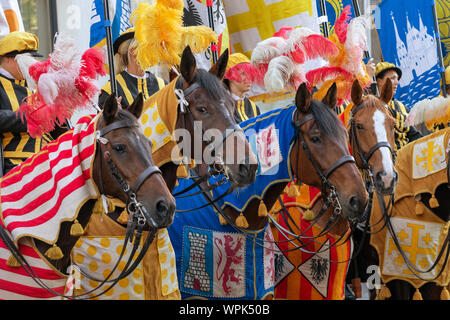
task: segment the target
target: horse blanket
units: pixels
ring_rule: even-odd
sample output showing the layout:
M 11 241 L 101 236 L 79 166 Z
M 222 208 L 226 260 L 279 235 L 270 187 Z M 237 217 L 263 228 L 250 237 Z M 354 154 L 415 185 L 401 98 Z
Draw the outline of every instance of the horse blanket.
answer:
M 34 245 L 34 239 L 38 239 L 49 244 L 54 244 L 58 237 L 60 224 L 65 221 L 75 221 L 80 209 L 87 200 L 98 198 L 98 192 L 93 180 L 91 170 L 95 152 L 95 131 L 98 117 L 88 116 L 80 119 L 74 129 L 62 135 L 55 141 L 48 144 L 40 151 L 12 170 L 0 180 L 1 191 L 0 216 L 2 225 L 10 234 L 12 238 L 38 275 L 52 288 L 58 292 L 63 293 L 66 279 L 62 274 L 55 270 L 37 250 Z M 31 279 L 22 267 L 10 267 L 5 263 L 11 254 L 0 240 L 0 298 L 11 299 L 58 298 L 40 287 Z
M 221 225 L 216 211 L 211 205 L 201 209 L 188 212 L 176 212 L 174 221 L 168 230 L 175 251 L 180 291 L 183 299 L 191 298 L 212 299 L 263 299 L 273 295 L 274 271 L 273 267 L 274 249 L 272 233 L 268 224 L 262 230 L 248 230 L 245 234 L 230 225 Z M 260 164 L 254 183 L 235 192 L 218 201 L 220 208 L 231 206 L 240 212 L 244 212 L 251 199 L 262 199 L 270 186 L 274 184 L 293 180 L 290 158 L 294 133 L 293 118 L 295 105 L 272 111 L 240 123 Z M 187 210 L 200 207 L 208 202 L 202 194 L 194 196 L 176 199 L 177 210 Z M 216 199 L 229 188 L 231 184 L 227 183 L 211 191 L 211 198 Z M 194 182 L 190 179 L 179 179 L 179 184 L 173 193 L 184 190 Z M 209 183 L 213 183 L 223 178 L 223 176 L 210 178 Z M 200 189 L 196 187 L 187 193 L 196 193 Z
M 449 142 L 450 128 L 446 128 L 415 141 L 399 150 L 395 167 L 399 175 L 399 181 L 395 191 L 395 202 L 391 219 L 390 219 L 401 248 L 414 266 L 420 270 L 427 270 L 436 259 L 444 240 L 447 236 L 450 223 L 442 220 L 429 209 L 418 201 L 417 197 L 424 193 L 434 194 L 439 185 L 447 183 L 447 155 L 449 148 Z M 377 251 L 380 260 L 381 277 L 384 283 L 397 279 L 406 281 L 416 288 L 420 288 L 426 281 L 420 280 L 410 271 L 393 240 L 391 235 L 385 228 L 379 232 L 372 235 L 370 243 Z M 426 273 L 418 273 L 422 278 L 427 279 L 441 286 L 447 286 L 450 281 L 450 268 L 448 264 L 440 277 L 434 280 L 438 272 L 442 269 L 443 257 L 436 267 Z M 373 206 L 370 221 L 371 225 L 377 223 L 382 217 L 378 201 L 374 195 Z M 422 210 L 421 214 L 417 214 L 415 206 L 420 206 Z
M 323 235 L 317 236 L 324 230 L 317 224 L 312 224 L 302 219 L 302 213 L 306 210 L 312 208 L 322 194 L 318 189 L 303 184 L 300 188 L 300 195 L 296 197 L 290 197 L 286 194 L 282 194 L 282 200 L 290 215 L 300 230 L 295 227 L 292 221 L 288 222 L 295 232 L 306 237 L 318 237 L 313 240 L 306 238 L 302 240 L 305 252 L 296 248 L 293 243 L 287 241 L 283 234 L 274 226 L 272 226 L 273 235 L 276 242 L 275 261 L 275 299 L 304 300 L 343 300 L 345 296 L 345 279 L 349 265 L 352 249 L 352 241 L 346 241 L 348 234 L 341 237 L 330 232 Z M 287 221 L 281 217 L 281 206 L 278 201 L 272 209 L 271 213 L 276 222 L 288 231 Z M 303 246 L 298 240 L 293 242 L 298 246 Z

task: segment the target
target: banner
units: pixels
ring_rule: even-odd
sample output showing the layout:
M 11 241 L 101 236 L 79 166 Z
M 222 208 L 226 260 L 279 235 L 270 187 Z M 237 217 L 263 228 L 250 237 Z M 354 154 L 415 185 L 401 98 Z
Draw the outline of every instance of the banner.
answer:
M 317 11 L 319 16 L 321 15 L 320 8 L 320 2 L 323 1 L 325 4 L 326 14 L 328 18 L 329 30 L 329 34 L 332 34 L 334 30 L 334 25 L 337 19 L 341 14 L 344 8 L 349 4 L 351 8 L 351 16 L 355 18 L 355 13 L 352 0 L 320 0 L 316 0 Z M 322 15 L 326 15 L 323 12 Z
M 445 67 L 450 66 L 450 2 L 447 0 L 435 0 L 437 15 L 439 25 L 439 29 L 441 40 L 442 49 L 444 59 L 444 63 Z
M 9 33 L 15 31 L 25 31 L 19 6 L 17 0 L 0 0 L 0 37 L 4 36 Z
M 208 14 L 207 0 L 184 0 L 184 5 L 183 24 L 185 27 L 203 25 L 212 28 L 210 24 L 210 18 Z M 223 4 L 222 0 L 213 0 L 212 3 L 212 15 L 214 26 L 214 30 L 218 37 L 219 41 L 217 44 L 217 58 L 229 47 L 229 39 L 228 28 Z M 212 65 L 212 55 L 211 48 L 210 48 L 201 54 L 195 54 L 197 63 L 200 68 L 209 69 Z
M 316 0 L 280 0 L 276 1 L 272 0 L 224 0 L 225 9 L 229 31 L 231 44 L 233 52 L 240 52 L 245 54 L 250 57 L 253 50 L 256 47 L 257 43 L 270 37 L 283 26 L 296 27 L 302 26 L 310 28 L 320 33 L 320 28 L 317 22 Z
M 130 18 L 131 12 L 129 0 L 109 0 L 109 14 L 111 22 L 112 39 L 113 43 L 121 33 L 131 27 Z M 102 47 L 106 45 L 106 37 L 105 22 L 103 2 L 102 0 L 92 0 L 91 5 L 91 16 L 90 39 L 89 47 Z
M 380 44 L 384 61 L 391 62 L 401 69 L 402 74 L 395 97 L 409 109 L 418 101 L 434 98 L 440 94 L 440 66 L 438 57 L 432 6 L 432 0 L 413 1 L 407 0 L 385 0 L 375 9 L 374 16 L 375 22 L 380 40 Z

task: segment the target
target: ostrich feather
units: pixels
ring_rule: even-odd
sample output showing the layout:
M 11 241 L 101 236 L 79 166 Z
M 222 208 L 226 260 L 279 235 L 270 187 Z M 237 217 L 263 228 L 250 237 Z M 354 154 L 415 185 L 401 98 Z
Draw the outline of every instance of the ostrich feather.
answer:
M 334 26 L 335 30 L 335 33 L 341 43 L 345 43 L 347 38 L 347 35 L 348 23 L 351 18 L 351 9 L 350 5 L 347 5 L 343 10 L 341 14 L 337 20 L 336 21 Z
M 252 52 L 251 61 L 252 64 L 257 65 L 263 63 L 269 63 L 273 59 L 283 54 L 286 47 L 286 40 L 280 37 L 272 37 L 258 43 L 258 44 Z
M 279 92 L 285 90 L 290 78 L 294 71 L 294 64 L 291 59 L 285 56 L 280 56 L 271 60 L 268 66 L 268 69 L 265 75 L 264 80 L 265 87 L 268 92 Z
M 27 83 L 28 88 L 32 90 L 36 90 L 36 82 L 29 72 L 29 68 L 38 61 L 33 57 L 32 57 L 30 53 L 26 53 L 22 54 L 17 54 L 15 58 L 17 62 L 19 69 Z
M 182 30 L 181 41 L 181 45 L 178 51 L 182 52 L 187 45 L 189 45 L 194 53 L 200 53 L 207 49 L 212 42 L 217 43 L 218 39 L 217 35 L 211 28 L 204 26 L 192 26 L 188 27 L 183 27 Z
M 450 97 L 444 98 L 443 96 L 439 96 L 432 99 L 425 99 L 416 103 L 411 109 L 408 115 L 407 121 L 409 125 L 416 126 L 424 122 L 429 130 L 432 130 L 434 125 L 437 124 L 444 123 L 445 124 L 450 121 Z

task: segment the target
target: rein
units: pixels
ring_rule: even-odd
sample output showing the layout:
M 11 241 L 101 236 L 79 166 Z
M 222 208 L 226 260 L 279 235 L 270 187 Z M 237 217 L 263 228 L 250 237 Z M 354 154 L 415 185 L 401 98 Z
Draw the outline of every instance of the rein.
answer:
M 156 234 L 155 223 L 141 203 L 136 200 L 136 194 L 147 178 L 156 173 L 162 174 L 156 166 L 149 166 L 136 180 L 132 187 L 123 179 L 114 163 L 111 159 L 109 151 L 104 151 L 104 157 L 118 186 L 129 196 L 127 206 L 130 210 L 126 234 L 123 246 L 122 251 L 116 264 L 110 274 L 103 280 L 94 279 L 79 268 L 81 273 L 90 279 L 100 282 L 99 286 L 91 290 L 80 295 L 68 296 L 55 291 L 46 285 L 44 281 L 37 276 L 33 269 L 8 235 L 6 230 L 0 225 L 0 236 L 9 250 L 31 278 L 41 287 L 50 293 L 68 299 L 77 299 L 93 292 L 101 287 L 107 282 L 113 282 L 113 284 L 103 291 L 94 297 L 101 296 L 111 289 L 119 280 L 129 275 L 138 265 L 146 253 Z M 102 145 L 107 145 L 110 141 L 102 136 L 114 130 L 125 128 L 137 127 L 138 125 L 128 120 L 122 120 L 111 124 L 97 131 L 96 136 L 97 143 L 100 143 L 100 149 L 102 149 Z M 125 252 L 125 249 L 128 241 L 133 242 L 133 236 L 136 231 L 132 253 L 124 268 L 118 277 L 112 280 L 108 280 L 118 266 Z M 140 241 L 143 229 L 147 221 L 153 224 L 151 229 L 144 245 L 139 255 L 130 268 L 128 268 L 134 256 Z M 104 191 L 101 182 L 101 165 L 102 161 L 100 159 L 100 192 Z

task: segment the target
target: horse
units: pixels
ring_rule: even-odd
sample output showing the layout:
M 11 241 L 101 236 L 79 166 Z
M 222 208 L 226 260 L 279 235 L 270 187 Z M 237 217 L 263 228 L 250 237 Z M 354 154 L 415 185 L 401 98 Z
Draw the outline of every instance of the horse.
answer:
M 104 195 L 118 198 L 134 209 L 135 216 L 129 219 L 130 223 L 139 225 L 138 231 L 144 225 L 153 230 L 165 228 L 172 222 L 175 209 L 174 199 L 167 187 L 159 169 L 154 165 L 151 154 L 152 146 L 145 137 L 137 120 L 142 112 L 143 98 L 140 94 L 127 110 L 122 109 L 114 96 L 109 96 L 106 101 L 102 113 L 96 116 L 83 117 L 72 130 L 64 134 L 55 141 L 46 145 L 42 150 L 14 169 L 1 180 L 2 196 L 0 258 L 1 277 L 0 282 L 0 296 L 5 299 L 44 298 L 57 299 L 61 297 L 72 298 L 65 288 L 68 277 L 66 271 L 70 264 L 71 252 L 91 217 L 94 205 Z M 135 229 L 129 229 L 133 234 Z M 154 240 L 148 236 L 148 241 Z
M 380 274 L 383 285 L 375 296 L 376 291 L 372 289 L 371 297 L 377 299 L 402 300 L 448 300 L 449 268 L 448 264 L 449 246 L 448 227 L 450 219 L 450 205 L 449 164 L 448 153 L 444 152 L 450 135 L 450 128 L 445 128 L 415 141 L 407 145 L 398 151 L 396 168 L 399 173 L 399 181 L 395 193 L 395 198 L 389 220 L 386 222 L 387 230 L 378 234 L 371 235 L 370 244 L 376 251 L 374 264 L 380 265 Z M 371 213 L 373 220 L 382 220 L 381 200 L 379 206 L 377 201 Z M 429 158 L 421 158 L 425 153 Z M 391 263 L 395 258 L 395 264 Z
M 274 110 L 240 123 L 258 157 L 259 168 L 255 182 L 230 194 L 231 184 L 223 183 L 223 176 L 212 177 L 207 184 L 196 185 L 189 194 L 182 197 L 176 196 L 177 210 L 174 221 L 168 229 L 176 254 L 177 273 L 182 298 L 217 299 L 270 299 L 273 295 L 274 267 L 274 244 L 266 208 L 271 208 L 289 181 L 294 180 L 294 175 L 301 181 L 321 188 L 326 196 L 343 208 L 342 212 L 352 221 L 359 219 L 367 202 L 367 196 L 361 176 L 347 147 L 347 132 L 332 110 L 337 93 L 336 86 L 329 90 L 323 101 L 313 100 L 306 84 L 301 84 L 296 92 L 295 105 Z M 176 191 L 193 185 L 193 179 L 180 179 Z
M 351 260 L 352 245 L 349 240 L 350 234 L 349 221 L 336 213 L 336 209 L 324 200 L 319 190 L 302 185 L 299 194 L 290 191 L 282 197 L 272 209 L 276 223 L 272 224 L 272 231 L 280 250 L 276 252 L 275 278 L 275 299 L 345 299 L 345 280 Z M 358 169 L 366 171 L 365 177 L 371 175 L 375 177 L 374 183 L 380 192 L 391 193 L 396 183 L 396 173 L 394 169 L 392 150 L 394 143 L 393 127 L 394 120 L 384 106 L 392 97 L 392 87 L 390 80 L 384 87 L 379 98 L 373 95 L 363 96 L 363 89 L 356 79 L 352 86 L 351 95 L 352 101 L 347 110 L 351 115 L 348 125 L 342 115 L 340 115 L 347 127 L 351 152 L 355 157 Z M 322 264 L 312 262 L 322 260 Z
M 257 167 L 257 161 L 240 127 L 236 123 L 229 110 L 234 102 L 221 81 L 225 73 L 228 57 L 228 50 L 224 52 L 210 70 L 197 69 L 195 59 L 189 47 L 186 47 L 182 54 L 180 66 L 180 75 L 165 87 L 146 100 L 139 120 L 147 139 L 153 142 L 153 159 L 160 169 L 170 191 L 174 190 L 178 177 L 186 175 L 190 167 L 206 163 L 214 168 L 214 172 L 223 172 L 232 184 L 238 187 L 247 185 L 254 180 Z M 175 268 L 171 263 L 174 258 L 171 241 L 165 229 L 158 231 L 157 237 L 138 269 L 149 275 L 145 277 L 127 277 L 129 285 L 112 289 L 103 299 L 179 299 Z M 109 238 L 110 248 L 117 242 L 114 237 L 124 237 L 127 219 L 122 219 L 126 212 L 121 204 L 116 202 L 116 208 L 103 215 L 94 215 L 80 241 L 74 250 L 73 255 L 77 264 L 86 265 L 94 261 L 100 266 L 88 275 L 82 275 L 80 293 L 95 287 L 89 277 L 100 279 L 103 272 L 110 265 L 102 260 L 101 253 L 103 249 L 99 240 Z M 88 248 L 92 245 L 98 248 L 96 257 L 89 255 Z M 138 293 L 134 289 L 136 280 L 141 289 Z M 199 179 L 206 180 L 206 174 Z M 207 158 L 208 153 L 215 155 Z M 216 134 L 207 136 L 211 132 Z M 179 140 L 174 141 L 173 136 Z

